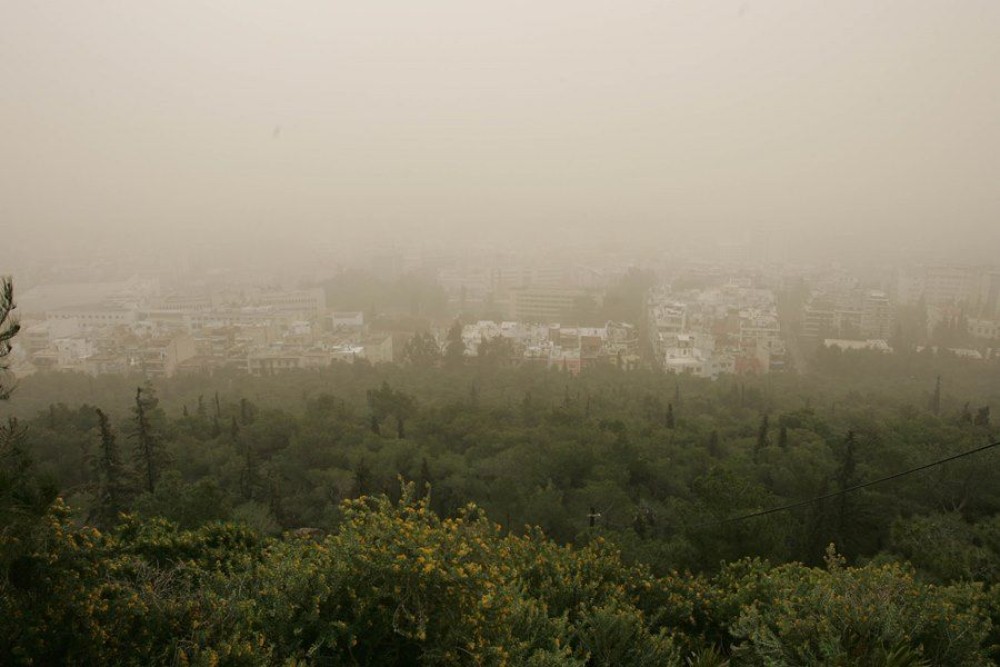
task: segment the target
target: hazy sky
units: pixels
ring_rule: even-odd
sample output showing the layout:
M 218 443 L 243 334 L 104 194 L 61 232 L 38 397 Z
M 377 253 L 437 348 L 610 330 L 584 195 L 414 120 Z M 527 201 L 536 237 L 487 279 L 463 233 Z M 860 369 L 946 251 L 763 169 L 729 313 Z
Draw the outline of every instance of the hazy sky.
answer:
M 0 0 L 0 223 L 12 247 L 41 237 L 63 245 L 79 238 L 173 241 L 243 229 L 251 239 L 333 240 L 341 233 L 451 231 L 468 239 L 506 229 L 513 235 L 630 235 L 786 236 L 798 243 L 865 236 L 910 247 L 949 247 L 982 257 L 1000 253 L 1000 3 L 996 0 L 787 0 L 779 2 L 528 0 L 181 1 Z

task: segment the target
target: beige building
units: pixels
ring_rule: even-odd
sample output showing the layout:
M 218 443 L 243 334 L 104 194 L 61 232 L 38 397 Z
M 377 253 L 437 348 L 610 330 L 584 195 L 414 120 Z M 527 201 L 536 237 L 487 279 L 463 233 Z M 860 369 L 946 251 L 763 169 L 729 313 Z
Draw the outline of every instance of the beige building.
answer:
M 513 318 L 522 322 L 569 322 L 576 312 L 582 300 L 594 297 L 591 293 L 584 290 L 572 289 L 530 287 L 510 289 L 511 307 Z
M 172 377 L 177 371 L 179 364 L 196 356 L 197 350 L 194 338 L 189 333 L 179 333 L 173 336 L 147 339 L 143 339 L 139 345 L 130 350 L 128 354 L 129 366 L 141 371 L 149 377 Z

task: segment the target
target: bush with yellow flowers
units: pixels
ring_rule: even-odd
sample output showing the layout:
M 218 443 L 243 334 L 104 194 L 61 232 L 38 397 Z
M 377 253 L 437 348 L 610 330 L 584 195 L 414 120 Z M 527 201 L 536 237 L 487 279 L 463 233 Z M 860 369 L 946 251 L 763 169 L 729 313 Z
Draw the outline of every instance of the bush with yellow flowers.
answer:
M 792 564 L 773 568 L 761 560 L 737 560 L 713 576 L 674 573 L 657 579 L 644 566 L 624 564 L 615 548 L 598 537 L 579 547 L 556 545 L 537 530 L 507 535 L 472 505 L 451 518 L 438 518 L 407 484 L 398 504 L 383 497 L 366 497 L 343 504 L 343 523 L 327 537 L 264 538 L 240 524 L 208 524 L 196 530 L 182 530 L 167 521 L 124 517 L 118 528 L 103 534 L 91 528 L 72 528 L 67 507 L 57 502 L 50 511 L 35 547 L 0 584 L 0 664 L 243 665 L 526 665 L 537 667 L 716 665 L 992 665 L 997 594 L 978 585 L 933 586 L 919 582 L 909 568 L 894 564 L 847 568 L 831 550 L 826 569 Z
M 643 656 L 655 664 L 671 664 L 676 652 L 666 633 L 650 633 L 623 583 L 630 573 L 609 550 L 560 548 L 534 532 L 524 537 L 505 535 L 472 505 L 455 517 L 442 520 L 428 509 L 428 500 L 413 500 L 412 485 L 405 486 L 402 500 L 396 505 L 383 498 L 364 498 L 344 503 L 345 521 L 336 533 L 319 542 L 287 541 L 271 546 L 258 579 L 259 622 L 280 655 L 332 664 L 539 665 L 636 664 L 631 657 Z

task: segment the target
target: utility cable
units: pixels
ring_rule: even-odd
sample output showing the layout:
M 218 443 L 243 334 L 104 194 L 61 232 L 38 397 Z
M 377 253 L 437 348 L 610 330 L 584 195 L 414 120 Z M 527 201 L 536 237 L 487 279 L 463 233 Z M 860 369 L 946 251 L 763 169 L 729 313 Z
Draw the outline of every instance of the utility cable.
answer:
M 699 528 L 743 521 L 784 511 L 795 509 L 840 496 L 862 489 L 897 479 L 947 463 L 952 461 L 979 453 L 1000 446 L 1000 441 L 995 441 L 983 446 L 934 461 L 923 465 L 870 481 L 854 485 L 820 496 L 747 514 L 698 525 L 689 528 Z

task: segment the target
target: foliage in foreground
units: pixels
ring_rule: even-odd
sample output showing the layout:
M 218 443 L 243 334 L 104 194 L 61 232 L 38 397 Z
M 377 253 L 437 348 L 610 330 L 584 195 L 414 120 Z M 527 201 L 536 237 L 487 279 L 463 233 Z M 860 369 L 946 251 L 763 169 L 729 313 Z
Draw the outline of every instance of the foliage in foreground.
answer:
M 919 583 L 909 568 L 890 563 L 848 569 L 831 550 L 826 569 L 793 564 L 773 567 L 760 560 L 740 560 L 709 577 L 678 573 L 656 578 L 645 567 L 625 565 L 614 548 L 597 537 L 578 547 L 558 546 L 535 529 L 523 535 L 506 534 L 472 505 L 455 518 L 439 519 L 408 485 L 398 505 L 381 496 L 344 502 L 340 529 L 322 539 L 287 534 L 283 539 L 266 538 L 239 524 L 211 523 L 185 531 L 166 521 L 128 517 L 110 532 L 71 528 L 67 508 L 58 501 L 49 513 L 32 550 L 19 556 L 0 585 L 0 660 L 6 664 L 393 665 L 724 665 L 916 665 L 920 664 L 987 665 L 995 657 L 992 621 L 998 607 L 979 583 L 938 586 Z

